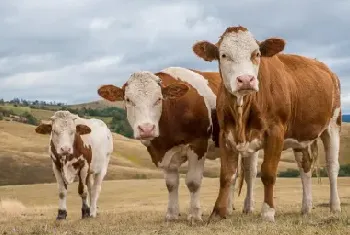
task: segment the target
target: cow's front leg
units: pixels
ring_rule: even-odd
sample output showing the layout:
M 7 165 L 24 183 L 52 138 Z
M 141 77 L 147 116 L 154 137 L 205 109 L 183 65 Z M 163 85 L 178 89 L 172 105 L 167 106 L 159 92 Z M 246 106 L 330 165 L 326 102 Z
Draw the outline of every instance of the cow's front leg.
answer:
M 179 215 L 179 203 L 178 198 L 179 178 L 179 173 L 177 168 L 173 168 L 169 169 L 164 169 L 164 173 L 166 184 L 168 191 L 168 207 L 166 215 L 166 221 L 169 221 L 178 219 Z
M 53 171 L 57 182 L 58 188 L 59 201 L 59 205 L 58 214 L 56 219 L 59 220 L 66 219 L 67 215 L 67 207 L 66 203 L 67 191 L 67 186 L 64 182 L 62 178 L 61 172 L 56 168 L 55 164 L 53 164 Z
M 236 173 L 235 175 L 234 173 L 234 178 L 232 184 L 231 183 L 229 193 L 228 200 L 227 211 L 227 215 L 231 215 L 235 209 L 234 204 L 234 197 L 235 187 L 238 177 L 238 173 Z
M 84 166 L 80 171 L 78 176 L 79 176 L 78 192 L 82 200 L 82 206 L 81 210 L 82 214 L 82 219 L 90 217 L 90 209 L 88 199 L 88 189 L 87 184 L 89 175 L 88 174 L 88 167 L 89 166 L 85 165 Z
M 257 173 L 258 153 L 259 152 L 254 152 L 256 153 L 250 153 L 244 154 L 243 158 L 244 178 L 247 185 L 247 189 L 246 196 L 244 202 L 243 214 L 244 213 L 249 213 L 253 212 L 254 208 L 254 189 L 255 181 Z
M 202 156 L 199 160 L 199 157 L 194 151 L 190 150 L 188 154 L 188 171 L 186 177 L 186 184 L 190 193 L 191 200 L 190 203 L 190 209 L 188 217 L 188 219 L 192 224 L 195 220 L 198 221 L 202 221 L 202 215 L 200 203 L 200 191 L 203 175 L 204 168 L 205 156 Z
M 236 173 L 238 161 L 238 153 L 232 151 L 226 144 L 225 134 L 221 130 L 220 135 L 219 143 L 221 152 L 220 182 L 220 187 L 218 196 L 216 200 L 214 208 L 210 217 L 209 216 L 208 224 L 214 216 L 217 215 L 222 218 L 226 218 L 228 202 L 230 194 L 230 190 L 232 189 L 232 185 L 234 178 L 234 174 Z
M 283 148 L 284 136 L 283 127 L 275 126 L 267 131 L 266 136 L 264 147 L 264 158 L 263 162 L 261 166 L 261 179 L 264 186 L 264 201 L 262 206 L 261 213 L 262 218 L 268 221 L 274 222 L 275 211 L 273 197 L 274 186 L 276 179 L 277 169 L 280 158 Z

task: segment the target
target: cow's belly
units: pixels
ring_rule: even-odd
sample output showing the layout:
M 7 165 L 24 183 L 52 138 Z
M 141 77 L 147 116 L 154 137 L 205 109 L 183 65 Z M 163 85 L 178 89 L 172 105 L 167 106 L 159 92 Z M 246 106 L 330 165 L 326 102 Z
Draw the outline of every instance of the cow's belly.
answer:
M 188 144 L 180 144 L 182 145 L 175 146 L 173 147 L 165 153 L 161 161 L 161 162 L 158 163 L 158 167 L 166 170 L 173 169 L 178 169 L 187 159 L 187 154 L 189 150 L 190 149 Z
M 297 149 L 303 149 L 308 147 L 314 140 L 304 141 L 300 141 L 293 139 L 289 138 L 284 140 L 284 146 L 283 150 L 286 150 L 290 148 Z

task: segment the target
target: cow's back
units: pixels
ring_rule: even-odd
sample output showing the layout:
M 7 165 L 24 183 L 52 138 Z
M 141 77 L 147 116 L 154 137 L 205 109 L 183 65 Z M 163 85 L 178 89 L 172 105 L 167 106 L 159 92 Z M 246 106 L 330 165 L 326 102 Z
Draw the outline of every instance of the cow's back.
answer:
M 340 101 L 339 82 L 337 77 L 322 63 L 318 61 L 295 55 L 280 54 L 271 58 L 263 58 L 260 65 L 259 78 L 261 81 L 262 92 L 258 92 L 256 96 L 265 96 L 259 100 L 264 100 L 263 106 L 268 113 L 270 119 L 277 115 L 286 123 L 287 132 L 285 137 L 301 140 L 315 139 L 328 124 L 330 119 L 336 110 L 335 109 L 340 107 Z

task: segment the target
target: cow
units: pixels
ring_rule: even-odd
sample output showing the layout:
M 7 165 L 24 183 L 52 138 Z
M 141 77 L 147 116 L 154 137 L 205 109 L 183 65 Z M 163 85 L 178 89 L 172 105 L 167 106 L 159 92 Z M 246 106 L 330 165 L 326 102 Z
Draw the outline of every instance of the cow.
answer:
M 156 73 L 144 71 L 133 73 L 121 88 L 113 85 L 102 85 L 98 90 L 98 94 L 105 99 L 111 101 L 124 101 L 128 121 L 133 129 L 134 138 L 139 140 L 146 146 L 154 164 L 163 170 L 168 192 L 168 208 L 164 220 L 169 221 L 178 219 L 179 213 L 178 191 L 179 185 L 179 167 L 188 160 L 188 170 L 186 176 L 186 182 L 191 198 L 188 219 L 191 223 L 202 220 L 200 201 L 200 189 L 202 181 L 205 159 L 218 159 L 218 138 L 219 128 L 216 116 L 216 96 L 221 80 L 219 73 L 215 72 L 204 72 L 178 67 L 168 67 Z M 231 186 L 228 213 L 232 213 L 232 195 L 234 183 Z
M 107 172 L 110 157 L 113 151 L 113 140 L 111 132 L 103 121 L 94 118 L 88 119 L 81 118 L 77 115 L 73 114 L 68 111 L 56 111 L 48 123 L 42 122 L 35 130 L 37 134 L 50 134 L 49 147 L 49 154 L 52 160 L 52 169 L 58 185 L 59 197 L 59 206 L 57 220 L 67 219 L 67 207 L 66 203 L 67 191 L 67 186 L 73 182 L 78 175 L 78 192 L 82 200 L 82 218 L 96 217 L 97 213 L 97 203 L 101 190 L 102 182 Z
M 282 151 L 287 149 L 292 148 L 299 164 L 303 188 L 302 213 L 307 214 L 312 208 L 310 160 L 307 151 L 309 147 L 315 150 L 315 143 L 320 137 L 325 148 L 327 167 L 330 183 L 330 212 L 340 212 L 341 210 L 337 186 L 337 178 L 339 170 L 339 153 L 341 122 L 340 82 L 336 74 L 331 71 L 324 63 L 298 55 L 279 53 L 284 50 L 285 40 L 278 38 L 271 38 L 258 42 L 247 28 L 239 26 L 237 27 L 228 27 L 221 36 L 216 44 L 206 41 L 199 41 L 193 44 L 193 53 L 205 61 L 218 61 L 219 71 L 223 80 L 217 98 L 217 116 L 220 128 L 219 139 L 219 146 L 221 150 L 220 189 L 215 205 L 209 220 L 215 216 L 226 218 L 227 199 L 233 174 L 236 173 L 238 154 L 242 154 L 242 160 L 249 165 L 259 150 L 264 149 L 264 158 L 261 167 L 261 179 L 264 186 L 264 200 L 261 211 L 262 218 L 269 221 L 274 221 L 275 209 L 273 193 L 278 165 Z

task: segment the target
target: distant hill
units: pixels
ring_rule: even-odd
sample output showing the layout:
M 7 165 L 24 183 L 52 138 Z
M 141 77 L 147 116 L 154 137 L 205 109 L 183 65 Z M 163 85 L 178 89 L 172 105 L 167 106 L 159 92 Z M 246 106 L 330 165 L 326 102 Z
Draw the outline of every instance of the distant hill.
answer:
M 123 108 L 123 102 L 118 101 L 116 102 L 112 102 L 105 100 L 97 100 L 99 101 L 95 101 L 86 103 L 71 105 L 70 105 L 67 107 L 74 108 L 78 108 L 76 109 L 83 108 L 97 109 L 111 107 L 116 107 Z

